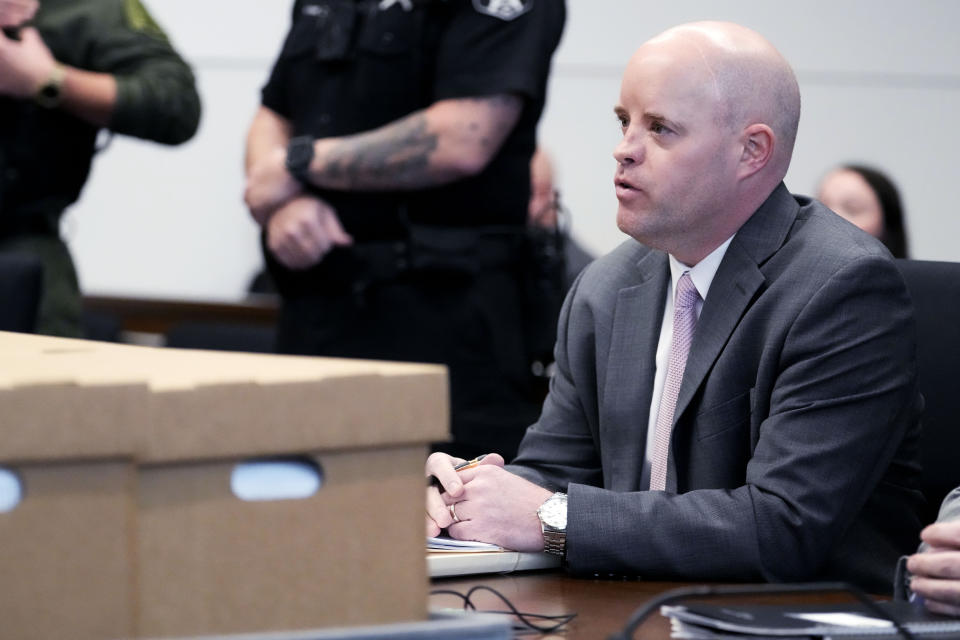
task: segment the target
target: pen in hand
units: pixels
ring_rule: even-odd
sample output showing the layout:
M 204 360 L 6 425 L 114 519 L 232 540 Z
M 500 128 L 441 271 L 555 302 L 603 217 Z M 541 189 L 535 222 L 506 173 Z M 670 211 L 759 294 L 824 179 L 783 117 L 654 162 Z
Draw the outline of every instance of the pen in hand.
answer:
M 454 470 L 459 472 L 460 471 L 476 467 L 485 458 L 487 454 L 483 454 L 473 459 L 461 463 L 454 466 Z M 433 475 L 431 475 L 428 481 L 428 485 L 438 488 L 440 493 L 444 493 L 445 489 L 437 478 Z

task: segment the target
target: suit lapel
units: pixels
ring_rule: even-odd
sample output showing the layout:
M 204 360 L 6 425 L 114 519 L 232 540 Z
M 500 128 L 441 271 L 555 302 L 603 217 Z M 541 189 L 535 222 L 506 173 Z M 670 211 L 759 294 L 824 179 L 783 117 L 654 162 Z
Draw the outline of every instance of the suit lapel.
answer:
M 607 451 L 604 467 L 605 478 L 616 485 L 607 487 L 621 491 L 640 490 L 641 467 L 645 450 L 646 436 L 655 370 L 655 358 L 662 320 L 664 302 L 670 277 L 666 253 L 651 250 L 636 265 L 640 273 L 640 284 L 619 290 L 613 322 L 609 356 L 606 371 L 606 387 L 604 395 L 604 413 L 608 419 L 601 423 L 601 438 Z
M 687 362 L 675 412 L 675 421 L 689 405 L 695 393 L 706 377 L 710 368 L 720 353 L 757 291 L 764 284 L 764 278 L 754 262 L 731 243 L 712 284 L 696 327 Z
M 674 416 L 674 428 L 685 411 L 689 408 L 693 398 L 742 317 L 766 281 L 759 267 L 784 243 L 799 210 L 797 202 L 782 183 L 740 229 L 723 258 L 710 288 L 694 333 Z M 674 464 L 677 451 L 670 458 L 668 473 L 668 490 L 676 490 L 676 476 Z

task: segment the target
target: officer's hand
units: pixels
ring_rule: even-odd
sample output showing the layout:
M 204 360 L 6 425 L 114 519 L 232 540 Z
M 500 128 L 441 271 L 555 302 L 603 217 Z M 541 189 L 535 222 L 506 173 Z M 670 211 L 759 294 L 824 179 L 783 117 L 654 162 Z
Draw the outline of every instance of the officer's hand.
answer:
M 37 11 L 39 5 L 37 0 L 0 0 L 0 27 L 15 27 L 31 19 Z
M 344 231 L 333 208 L 318 198 L 310 196 L 299 196 L 280 207 L 269 219 L 267 226 L 267 246 L 280 263 L 291 269 L 305 269 L 321 261 L 324 255 L 336 246 L 347 246 L 353 243 L 352 237 Z
M 286 149 L 279 147 L 255 163 L 248 172 L 244 200 L 255 220 L 261 225 L 266 224 L 270 216 L 283 205 L 303 192 L 302 185 L 286 170 Z
M 0 95 L 21 98 L 28 98 L 34 96 L 43 83 L 52 75 L 56 62 L 49 49 L 43 41 L 36 29 L 29 27 L 20 30 L 20 41 L 12 40 L 0 33 Z

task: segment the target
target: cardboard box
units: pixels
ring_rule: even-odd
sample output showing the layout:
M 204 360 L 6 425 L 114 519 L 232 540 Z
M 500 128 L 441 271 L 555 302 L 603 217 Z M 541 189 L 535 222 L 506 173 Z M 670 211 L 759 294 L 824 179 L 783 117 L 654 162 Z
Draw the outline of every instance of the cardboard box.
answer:
M 72 639 L 175 636 L 299 629 L 426 619 L 428 581 L 424 559 L 423 466 L 428 443 L 448 437 L 448 392 L 442 366 L 162 349 L 0 333 L 0 467 L 17 476 L 23 495 L 18 506 L 0 514 L 0 617 L 3 637 Z M 316 474 L 321 485 L 313 494 L 295 499 L 242 500 L 236 496 L 238 465 L 264 458 Z

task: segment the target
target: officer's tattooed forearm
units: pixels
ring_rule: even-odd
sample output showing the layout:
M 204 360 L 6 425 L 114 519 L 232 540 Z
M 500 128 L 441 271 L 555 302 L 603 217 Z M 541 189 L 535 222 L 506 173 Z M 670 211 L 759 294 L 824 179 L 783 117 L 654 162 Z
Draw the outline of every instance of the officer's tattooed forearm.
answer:
M 416 188 L 430 183 L 428 174 L 430 154 L 438 147 L 438 136 L 427 129 L 427 119 L 421 111 L 380 129 L 368 133 L 346 138 L 331 147 L 325 158 L 324 167 L 317 177 L 320 183 L 331 188 L 354 189 L 401 188 Z
M 341 138 L 328 140 L 328 145 L 319 146 L 318 161 L 311 170 L 312 181 L 324 188 L 350 190 L 395 190 L 416 189 L 444 184 L 464 176 L 463 154 L 474 154 L 484 158 L 492 157 L 516 122 L 522 103 L 519 98 L 512 96 L 494 96 L 463 100 L 465 117 L 453 125 L 439 126 L 426 111 L 419 111 L 376 130 Z

